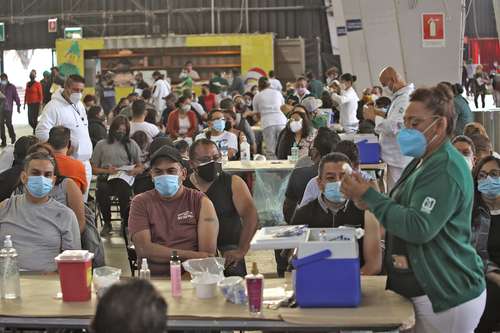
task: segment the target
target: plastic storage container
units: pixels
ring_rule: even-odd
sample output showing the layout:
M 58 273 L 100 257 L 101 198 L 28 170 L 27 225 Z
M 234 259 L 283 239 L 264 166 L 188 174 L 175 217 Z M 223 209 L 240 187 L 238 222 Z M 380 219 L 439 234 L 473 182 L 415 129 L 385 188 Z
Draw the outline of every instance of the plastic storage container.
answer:
M 375 164 L 380 163 L 381 157 L 381 148 L 379 143 L 371 143 L 367 140 L 363 140 L 356 143 L 359 151 L 360 160 L 361 164 Z
M 61 289 L 63 296 L 63 301 L 68 302 L 82 302 L 90 300 L 91 296 L 92 270 L 92 262 L 93 254 L 84 250 L 66 250 L 55 258 L 56 263 L 57 262 L 60 279 Z
M 380 163 L 381 159 L 381 148 L 377 136 L 373 134 L 340 134 L 341 139 L 344 140 L 353 141 L 357 146 L 359 151 L 360 159 L 360 164 L 375 164 Z
M 310 237 L 308 241 L 300 244 L 298 248 L 298 259 L 292 261 L 296 270 L 295 275 L 294 287 L 297 302 L 300 307 L 357 307 L 361 301 L 361 288 L 359 254 L 355 229 L 311 229 Z M 323 231 L 321 239 L 326 240 L 320 240 L 319 233 Z

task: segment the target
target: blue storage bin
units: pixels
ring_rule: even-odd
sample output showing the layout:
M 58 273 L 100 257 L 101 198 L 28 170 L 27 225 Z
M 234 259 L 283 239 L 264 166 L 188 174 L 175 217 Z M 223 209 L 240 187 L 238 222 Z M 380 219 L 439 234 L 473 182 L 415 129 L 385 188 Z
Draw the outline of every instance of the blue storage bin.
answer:
M 381 158 L 381 148 L 379 143 L 369 143 L 368 140 L 363 140 L 356 143 L 359 150 L 360 162 L 362 164 L 376 164 L 380 162 Z
M 297 303 L 301 307 L 357 307 L 361 301 L 361 287 L 359 258 L 353 259 L 328 259 L 333 253 L 329 250 L 325 250 L 309 256 L 294 260 L 292 263 L 296 270 L 295 275 L 295 294 Z

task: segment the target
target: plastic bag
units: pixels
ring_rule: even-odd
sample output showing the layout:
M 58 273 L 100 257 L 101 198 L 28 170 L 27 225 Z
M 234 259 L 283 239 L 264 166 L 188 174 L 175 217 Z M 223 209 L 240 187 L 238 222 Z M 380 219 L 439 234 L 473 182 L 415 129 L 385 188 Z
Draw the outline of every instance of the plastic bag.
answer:
M 118 268 L 107 266 L 96 268 L 93 271 L 93 282 L 95 291 L 100 298 L 108 288 L 113 284 L 119 281 L 122 270 Z
M 232 303 L 237 304 L 247 304 L 247 297 L 245 291 L 244 281 L 242 277 L 232 276 L 226 278 L 218 283 L 219 288 L 226 300 Z
M 208 273 L 219 276 L 221 281 L 224 277 L 224 267 L 225 259 L 218 257 L 209 257 L 211 258 L 197 259 L 192 259 L 184 261 L 182 264 L 185 270 L 190 273 L 194 280 L 199 275 Z
M 264 227 L 271 226 L 285 225 L 286 223 L 283 214 L 283 204 L 287 187 L 291 172 L 263 171 L 255 170 L 255 183 L 253 189 L 253 195 L 259 219 L 260 225 Z

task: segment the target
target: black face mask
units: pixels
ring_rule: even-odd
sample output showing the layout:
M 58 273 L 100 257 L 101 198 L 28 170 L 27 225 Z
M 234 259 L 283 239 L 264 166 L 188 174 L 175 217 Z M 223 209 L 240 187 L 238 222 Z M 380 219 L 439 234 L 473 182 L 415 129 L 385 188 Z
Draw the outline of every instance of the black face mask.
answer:
M 35 76 L 34 75 L 30 75 L 30 80 L 33 81 L 35 80 Z
M 227 122 L 226 122 L 225 126 L 225 130 L 228 131 L 230 131 L 233 127 L 231 123 Z
M 219 162 L 212 161 L 204 165 L 197 167 L 196 172 L 202 179 L 208 182 L 211 182 L 218 178 L 222 170 L 222 164 Z
M 115 131 L 114 136 L 117 141 L 121 141 L 125 138 L 126 134 L 122 132 L 116 132 Z

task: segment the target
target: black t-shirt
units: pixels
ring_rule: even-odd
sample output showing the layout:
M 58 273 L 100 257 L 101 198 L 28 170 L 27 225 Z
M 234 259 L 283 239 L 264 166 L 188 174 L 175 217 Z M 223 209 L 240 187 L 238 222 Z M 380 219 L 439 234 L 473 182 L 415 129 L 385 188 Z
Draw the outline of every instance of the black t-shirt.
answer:
M 314 165 L 309 167 L 295 168 L 292 172 L 290 176 L 285 195 L 286 199 L 290 200 L 294 204 L 285 212 L 285 220 L 290 221 L 297 205 L 297 204 L 301 202 L 307 185 L 310 180 L 318 175 L 318 165 Z
M 336 228 L 342 226 L 347 226 L 357 228 L 365 228 L 365 212 L 356 207 L 352 201 L 348 201 L 344 207 L 335 212 L 321 205 L 318 198 L 310 202 L 304 206 L 296 210 L 291 222 L 292 225 L 301 225 L 305 224 L 312 228 Z M 363 248 L 363 240 L 362 238 L 358 240 L 358 244 L 360 253 L 360 262 L 361 266 L 364 265 Z
M 500 215 L 492 215 L 491 217 L 490 228 L 488 238 L 488 249 L 489 259 L 498 266 L 500 266 Z
M 5 170 L 4 172 L 0 173 L 0 202 L 10 197 L 13 192 L 17 186 L 20 182 L 20 175 L 23 169 L 23 165 L 18 163 L 13 165 L 10 169 Z
M 241 233 L 242 225 L 240 217 L 233 202 L 232 181 L 232 176 L 222 171 L 219 176 L 211 185 L 205 194 L 212 202 L 216 211 L 219 222 L 218 246 L 219 248 L 231 245 L 238 245 Z M 187 178 L 183 185 L 193 189 L 197 189 L 195 185 Z

